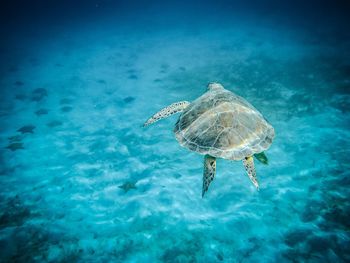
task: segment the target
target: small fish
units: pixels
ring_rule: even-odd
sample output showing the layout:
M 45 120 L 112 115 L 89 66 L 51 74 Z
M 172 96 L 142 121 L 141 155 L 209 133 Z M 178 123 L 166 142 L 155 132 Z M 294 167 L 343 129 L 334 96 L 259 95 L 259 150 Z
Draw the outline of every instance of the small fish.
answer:
M 48 123 L 47 124 L 48 127 L 53 128 L 59 126 L 61 126 L 63 123 L 62 122 L 57 120 L 54 120 Z
M 35 126 L 31 125 L 28 125 L 24 126 L 18 129 L 17 131 L 23 133 L 21 134 L 28 133 L 33 133 L 33 131 L 35 128 Z
M 125 182 L 125 183 L 119 186 L 119 188 L 123 189 L 124 190 L 124 194 L 125 193 L 132 189 L 137 189 L 135 185 L 135 182 Z
M 158 82 L 156 83 L 163 81 L 161 79 L 157 78 L 152 81 L 156 82 Z
M 48 110 L 46 109 L 40 109 L 38 110 L 34 113 L 38 116 L 44 115 L 48 114 Z
M 126 103 L 130 103 L 134 101 L 136 99 L 134 97 L 130 96 L 127 97 L 122 100 Z
M 18 142 L 13 142 L 15 143 L 11 143 L 5 148 L 12 150 L 10 151 L 15 151 L 20 149 L 24 149 L 23 144 L 24 143 Z
M 61 111 L 64 112 L 70 112 L 73 108 L 70 106 L 65 106 L 61 108 Z

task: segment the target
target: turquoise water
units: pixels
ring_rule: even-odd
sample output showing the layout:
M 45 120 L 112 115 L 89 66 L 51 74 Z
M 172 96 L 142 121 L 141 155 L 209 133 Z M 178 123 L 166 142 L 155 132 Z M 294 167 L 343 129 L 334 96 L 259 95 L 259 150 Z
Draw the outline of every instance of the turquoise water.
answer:
M 147 18 L 138 22 L 141 28 L 131 23 L 132 16 L 118 23 L 109 18 L 66 24 L 38 32 L 32 26 L 29 32 L 12 37 L 11 45 L 2 47 L 0 115 L 0 262 L 350 262 L 349 210 L 350 86 L 349 39 L 333 32 L 332 28 L 304 31 L 286 24 L 272 23 L 267 19 L 258 23 L 239 19 L 204 22 L 168 27 L 159 22 L 147 25 Z M 205 197 L 201 198 L 202 185 L 203 157 L 181 147 L 174 138 L 173 129 L 178 116 L 173 116 L 147 128 L 140 127 L 155 112 L 173 102 L 184 100 L 192 101 L 205 92 L 207 83 L 213 81 L 220 82 L 228 89 L 244 97 L 258 109 L 275 128 L 276 138 L 268 151 L 269 165 L 255 163 L 261 191 L 256 191 L 246 175 L 242 163 L 218 160 L 217 175 Z

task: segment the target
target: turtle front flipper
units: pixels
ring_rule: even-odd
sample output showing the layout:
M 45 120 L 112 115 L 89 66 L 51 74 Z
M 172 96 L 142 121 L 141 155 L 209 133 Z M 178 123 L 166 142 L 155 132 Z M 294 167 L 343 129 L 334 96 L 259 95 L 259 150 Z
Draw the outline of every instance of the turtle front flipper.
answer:
M 208 189 L 210 184 L 213 180 L 215 176 L 216 170 L 216 158 L 209 155 L 206 155 L 204 159 L 204 165 L 203 182 L 202 193 L 202 197 L 204 197 L 204 195 Z
M 187 107 L 190 103 L 186 101 L 180 101 L 182 102 L 177 102 L 170 105 L 162 109 L 146 121 L 143 125 L 143 127 L 145 127 L 160 120 L 170 116 L 176 113 L 181 112 Z
M 250 156 L 243 159 L 243 163 L 250 179 L 256 188 L 259 189 L 259 185 L 257 180 L 256 171 L 254 165 L 254 160 L 252 156 Z

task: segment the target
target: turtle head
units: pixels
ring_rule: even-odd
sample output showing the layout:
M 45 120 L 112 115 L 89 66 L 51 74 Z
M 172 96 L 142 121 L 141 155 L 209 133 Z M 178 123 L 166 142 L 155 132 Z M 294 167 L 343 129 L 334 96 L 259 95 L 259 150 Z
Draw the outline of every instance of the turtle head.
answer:
M 221 84 L 214 82 L 210 82 L 207 87 L 208 92 L 209 91 L 213 90 L 224 89 L 224 88 Z

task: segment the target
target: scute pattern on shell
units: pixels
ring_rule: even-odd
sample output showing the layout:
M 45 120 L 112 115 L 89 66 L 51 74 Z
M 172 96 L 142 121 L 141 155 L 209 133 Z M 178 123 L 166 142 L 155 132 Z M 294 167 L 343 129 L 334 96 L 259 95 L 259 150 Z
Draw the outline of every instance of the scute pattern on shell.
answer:
M 188 106 L 179 117 L 174 130 L 176 138 L 181 145 L 193 151 L 203 154 L 208 154 L 215 157 L 233 160 L 240 160 L 246 157 L 266 150 L 271 144 L 274 137 L 274 129 L 256 109 L 243 98 L 223 88 L 208 91 Z

